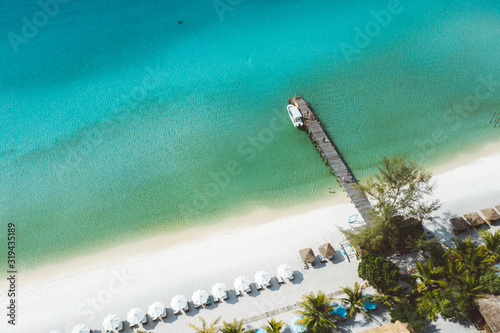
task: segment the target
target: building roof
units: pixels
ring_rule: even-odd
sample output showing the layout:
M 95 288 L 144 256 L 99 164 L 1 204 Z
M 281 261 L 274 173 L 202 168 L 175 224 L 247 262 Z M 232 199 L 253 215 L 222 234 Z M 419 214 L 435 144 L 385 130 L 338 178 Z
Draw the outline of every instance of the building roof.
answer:
M 408 324 L 404 324 L 399 321 L 394 322 L 396 323 L 392 323 L 382 326 L 381 326 L 363 331 L 360 333 L 413 333 L 414 331 L 412 327 Z
M 488 325 L 494 333 L 500 332 L 500 297 L 496 296 L 491 296 L 483 298 L 477 300 L 476 303 L 478 306 L 481 314 Z

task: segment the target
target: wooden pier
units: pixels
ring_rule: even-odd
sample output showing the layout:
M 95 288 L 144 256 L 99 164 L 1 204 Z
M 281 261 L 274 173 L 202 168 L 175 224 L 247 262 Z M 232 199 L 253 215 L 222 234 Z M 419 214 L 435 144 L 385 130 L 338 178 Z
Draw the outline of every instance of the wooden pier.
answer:
M 303 116 L 304 126 L 306 130 L 309 134 L 311 139 L 321 154 L 335 174 L 365 222 L 368 222 L 372 220 L 371 214 L 372 206 L 364 193 L 356 182 L 351 180 L 353 175 L 349 170 L 346 164 L 332 142 L 330 137 L 318 119 L 302 96 L 298 97 L 293 97 L 289 98 L 289 103 L 297 106 Z

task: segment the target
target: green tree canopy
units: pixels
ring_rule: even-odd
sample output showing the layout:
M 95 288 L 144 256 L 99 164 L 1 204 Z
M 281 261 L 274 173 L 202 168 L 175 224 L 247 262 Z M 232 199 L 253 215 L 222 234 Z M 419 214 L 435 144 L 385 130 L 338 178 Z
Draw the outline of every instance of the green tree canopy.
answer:
M 388 158 L 384 156 L 378 168 L 378 174 L 369 177 L 361 186 L 362 190 L 373 200 L 372 221 L 353 231 L 349 230 L 342 230 L 352 242 L 367 251 L 374 253 L 388 251 L 412 252 L 412 247 L 422 247 L 423 236 L 424 232 L 420 222 L 433 218 L 432 214 L 440 207 L 439 201 L 430 199 L 434 186 L 431 181 L 431 174 L 422 170 L 414 163 L 406 160 L 400 156 L 395 156 Z M 412 240 L 421 239 L 416 243 Z
M 397 285 L 400 275 L 397 265 L 387 258 L 381 257 L 375 257 L 372 255 L 364 255 L 358 267 L 358 273 L 359 277 L 367 281 L 380 292 L 384 293 Z
M 341 316 L 332 313 L 334 306 L 332 305 L 331 298 L 327 297 L 322 291 L 318 291 L 317 295 L 311 292 L 310 294 L 302 296 L 302 302 L 299 302 L 300 309 L 295 312 L 304 318 L 298 320 L 298 324 L 304 326 L 309 330 L 315 332 L 319 329 L 325 327 L 332 329 L 337 329 L 337 326 L 335 322 L 341 320 Z

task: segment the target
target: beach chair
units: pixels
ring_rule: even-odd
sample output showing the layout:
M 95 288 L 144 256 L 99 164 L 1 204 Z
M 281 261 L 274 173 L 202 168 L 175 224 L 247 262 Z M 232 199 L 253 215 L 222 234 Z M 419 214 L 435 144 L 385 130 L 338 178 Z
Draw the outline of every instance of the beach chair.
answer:
M 317 258 L 318 258 L 320 262 L 325 263 L 323 262 L 327 262 L 327 258 L 326 260 L 321 254 L 318 254 Z
M 278 282 L 278 284 L 283 284 L 284 282 L 283 278 L 281 276 L 277 276 L 276 278 Z

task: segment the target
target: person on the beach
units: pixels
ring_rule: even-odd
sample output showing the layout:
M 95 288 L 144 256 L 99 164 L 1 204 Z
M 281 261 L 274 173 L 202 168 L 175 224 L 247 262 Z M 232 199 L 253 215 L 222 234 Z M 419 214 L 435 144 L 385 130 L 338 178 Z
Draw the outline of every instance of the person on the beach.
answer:
M 331 191 L 331 187 L 328 187 L 328 193 L 332 192 Z
M 343 177 L 342 180 L 343 184 L 345 181 L 345 177 Z

